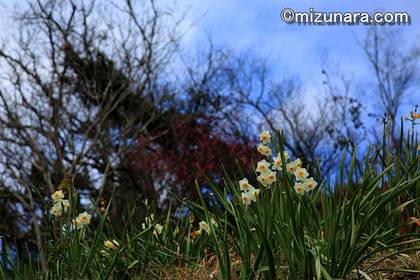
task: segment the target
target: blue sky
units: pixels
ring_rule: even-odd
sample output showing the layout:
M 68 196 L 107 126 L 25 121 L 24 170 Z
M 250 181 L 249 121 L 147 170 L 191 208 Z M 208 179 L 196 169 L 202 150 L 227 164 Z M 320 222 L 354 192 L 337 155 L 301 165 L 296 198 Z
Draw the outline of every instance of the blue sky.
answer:
M 362 49 L 356 41 L 362 38 L 367 30 L 367 26 L 316 26 L 290 25 L 280 20 L 280 11 L 284 8 L 291 8 L 297 11 L 308 11 L 310 7 L 318 11 L 331 12 L 335 11 L 352 12 L 366 12 L 371 13 L 379 11 L 390 12 L 408 12 L 411 17 L 411 25 L 402 26 L 398 28 L 399 32 L 404 40 L 404 47 L 419 43 L 420 37 L 420 0 L 245 0 L 175 0 L 180 13 L 186 13 L 183 29 L 186 30 L 183 40 L 183 46 L 192 53 L 208 46 L 209 35 L 216 46 L 227 46 L 239 52 L 249 50 L 268 59 L 276 77 L 280 80 L 284 77 L 298 75 L 305 84 L 305 88 L 309 96 L 316 96 L 322 83 L 321 66 L 323 59 L 327 56 L 329 60 L 339 65 L 342 72 L 352 76 L 356 82 L 361 84 L 361 88 L 372 81 L 372 76 Z M 9 0 L 5 2 L 0 2 L 0 8 L 12 7 L 21 1 Z M 409 104 L 420 103 L 420 97 L 413 96 L 405 103 Z M 6 26 L 11 19 L 2 17 L 0 21 L 2 26 Z M 159 3 L 167 4 L 170 0 L 163 0 Z M 0 34 L 5 33 L 3 29 Z
M 420 1 L 382 0 L 357 1 L 307 0 L 303 1 L 279 0 L 185 0 L 181 2 L 188 10 L 187 25 L 191 26 L 184 38 L 184 45 L 192 50 L 206 46 L 209 34 L 215 44 L 221 46 L 226 45 L 236 50 L 250 50 L 268 58 L 277 76 L 299 75 L 306 84 L 307 89 L 316 88 L 322 83 L 321 70 L 322 59 L 327 55 L 329 59 L 339 64 L 342 71 L 352 75 L 361 83 L 367 83 L 370 74 L 363 51 L 357 42 L 357 38 L 361 39 L 366 31 L 367 26 L 309 26 L 289 25 L 280 20 L 280 11 L 284 8 L 291 8 L 297 11 L 306 11 L 311 7 L 318 11 L 333 12 L 331 11 L 366 12 L 372 13 L 379 11 L 389 12 L 406 11 L 411 15 L 411 25 L 402 26 L 398 29 L 404 39 L 406 45 L 418 43 L 420 38 Z

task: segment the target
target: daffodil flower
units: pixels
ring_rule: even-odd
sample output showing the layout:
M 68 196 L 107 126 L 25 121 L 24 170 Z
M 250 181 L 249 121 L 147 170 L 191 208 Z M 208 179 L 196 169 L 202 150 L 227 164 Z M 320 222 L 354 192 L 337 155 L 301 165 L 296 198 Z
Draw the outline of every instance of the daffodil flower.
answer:
M 251 201 L 256 202 L 260 192 L 260 189 L 254 189 L 250 191 L 249 192 L 249 196 L 250 194 Z
M 259 161 L 257 164 L 257 166 L 256 171 L 260 173 L 260 174 L 264 174 L 270 171 L 269 166 L 270 168 L 270 163 L 268 162 L 264 159 L 264 160 Z
M 305 184 L 306 191 L 310 191 L 314 189 L 317 185 L 317 183 L 312 177 L 304 181 L 304 186 Z
M 247 206 L 251 204 L 251 198 L 248 192 L 244 193 L 242 193 L 241 196 L 242 203 Z
M 264 176 L 265 176 L 268 183 L 269 184 L 271 184 L 275 182 L 276 181 L 277 181 L 276 173 L 272 171 L 269 171 L 269 172 L 263 175 Z
M 252 201 L 255 202 L 256 202 L 260 192 L 260 190 L 255 188 L 247 192 L 241 194 L 241 198 L 244 205 L 245 204 L 246 206 L 250 205 Z
M 267 176 L 264 175 L 266 174 L 262 174 L 258 176 L 257 179 L 264 187 L 267 187 L 269 184 Z
M 252 188 L 252 184 L 251 186 L 246 178 L 245 178 L 241 180 L 240 179 L 239 183 L 241 191 L 247 191 Z
M 259 134 L 259 138 L 262 143 L 266 144 L 271 142 L 271 136 L 269 132 L 270 131 L 264 131 Z
M 154 228 L 153 234 L 156 236 L 161 234 L 163 229 L 163 226 L 158 223 L 158 224 L 155 225 Z
M 70 204 L 68 200 L 61 200 L 57 202 L 56 202 L 52 208 L 51 208 L 50 212 L 53 216 L 58 217 L 62 216 L 64 211 L 64 213 L 67 212 L 67 211 L 70 206 Z
M 266 187 L 271 184 L 277 181 L 276 173 L 270 170 L 269 171 L 258 176 L 257 179 L 262 185 Z
M 305 168 L 297 167 L 294 173 L 294 174 L 296 178 L 296 180 L 300 181 L 304 181 L 309 174 Z
M 296 167 L 302 167 L 302 162 L 300 158 L 297 158 L 294 162 Z
M 91 217 L 90 213 L 89 215 L 86 211 L 84 212 L 79 214 L 73 221 L 74 224 L 77 229 L 81 228 L 90 224 Z
M 104 246 L 108 249 L 114 250 L 118 248 L 120 244 L 119 243 L 119 242 L 114 239 L 112 240 L 107 240 L 104 242 Z
M 260 143 L 257 148 L 257 151 L 263 155 L 268 157 L 269 156 L 270 156 L 272 152 L 270 148 L 267 146 L 261 143 Z
M 280 172 L 282 165 L 282 161 L 281 157 L 277 156 L 278 157 L 274 157 L 273 160 L 273 167 L 271 167 L 275 170 L 279 170 Z
M 201 230 L 207 233 L 208 235 L 210 232 L 210 227 L 205 221 L 201 221 L 200 220 L 199 225 L 200 230 Z
M 68 212 L 67 211 L 70 206 L 69 200 L 65 199 L 64 199 L 59 202 L 60 206 L 61 204 L 64 209 L 64 212 Z
M 62 215 L 62 208 L 60 204 L 56 204 L 51 208 L 50 212 L 53 216 L 57 217 L 61 217 Z
M 51 197 L 55 203 L 59 202 L 60 201 L 64 198 L 64 194 L 62 190 L 61 190 L 54 192 L 51 196 Z
M 297 193 L 302 195 L 303 194 L 304 194 L 306 189 L 304 183 L 300 182 L 296 182 L 294 186 L 294 188 L 296 192 Z
M 286 167 L 287 171 L 292 174 L 294 173 L 297 167 L 295 162 L 291 162 L 287 164 Z

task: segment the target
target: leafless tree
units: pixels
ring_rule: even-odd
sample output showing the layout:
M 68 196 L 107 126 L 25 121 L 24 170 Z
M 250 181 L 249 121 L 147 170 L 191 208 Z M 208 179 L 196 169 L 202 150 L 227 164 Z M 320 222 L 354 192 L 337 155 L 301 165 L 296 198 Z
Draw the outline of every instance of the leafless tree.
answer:
M 56 189 L 64 175 L 70 176 L 85 191 L 99 199 L 124 174 L 132 150 L 148 143 L 152 131 L 159 129 L 165 109 L 163 101 L 171 97 L 167 91 L 163 90 L 165 82 L 163 76 L 177 48 L 180 35 L 177 29 L 179 22 L 168 7 L 158 6 L 154 0 L 135 2 L 128 0 L 119 2 L 39 0 L 27 2 L 24 12 L 18 12 L 17 20 L 19 24 L 15 41 L 0 48 L 1 77 L 0 82 L 0 187 L 1 200 L 7 198 L 14 203 L 6 203 L 3 210 L 20 216 L 15 223 L 29 227 L 40 249 L 42 242 L 42 226 L 39 213 L 40 198 L 36 197 L 33 189 L 34 185 L 44 198 Z M 4 234 L 12 234 L 11 228 Z
M 303 83 L 297 77 L 286 77 L 279 80 L 274 78 L 269 64 L 266 60 L 250 53 L 236 54 L 226 50 L 218 52 L 217 60 L 213 61 L 213 72 L 218 73 L 217 83 L 220 88 L 223 84 L 223 92 L 229 95 L 232 105 L 230 109 L 226 110 L 223 116 L 235 124 L 234 129 L 240 135 L 245 135 L 252 130 L 254 134 L 256 129 L 265 128 L 274 131 L 282 130 L 286 136 L 285 143 L 286 148 L 296 157 L 300 157 L 315 169 L 318 162 L 324 174 L 332 170 L 339 160 L 338 154 L 350 144 L 360 140 L 363 128 L 360 119 L 361 104 L 357 99 L 352 97 L 353 91 L 353 84 L 343 76 L 333 79 L 327 71 L 323 70 L 325 81 L 325 88 L 318 89 L 317 99 L 311 100 L 304 100 L 309 96 L 305 93 Z
M 394 145 L 398 142 L 396 132 L 397 116 L 401 107 L 407 99 L 413 92 L 418 84 L 418 54 L 414 49 L 410 49 L 402 43 L 404 41 L 399 34 L 397 29 L 389 29 L 374 27 L 367 31 L 366 37 L 360 43 L 365 53 L 374 74 L 375 80 L 374 92 L 376 96 L 380 113 L 386 113 L 385 121 L 389 122 L 390 132 Z

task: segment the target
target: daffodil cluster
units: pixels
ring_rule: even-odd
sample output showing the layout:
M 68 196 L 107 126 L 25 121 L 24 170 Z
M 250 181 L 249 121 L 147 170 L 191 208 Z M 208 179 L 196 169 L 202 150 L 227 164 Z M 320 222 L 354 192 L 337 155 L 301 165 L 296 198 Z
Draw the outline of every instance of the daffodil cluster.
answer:
M 308 178 L 309 174 L 307 170 L 306 169 L 302 167 L 302 162 L 298 157 L 296 160 L 286 163 L 286 169 L 289 174 L 293 174 L 294 175 L 296 180 L 295 183 L 294 187 L 295 191 L 299 194 L 303 194 L 312 190 L 317 186 L 317 183 L 312 177 Z
M 65 199 L 64 198 L 64 194 L 62 190 L 60 190 L 55 192 L 51 195 L 51 197 L 54 202 L 54 204 L 50 210 L 50 212 L 53 216 L 57 217 L 61 217 L 64 213 L 66 213 L 68 209 L 70 206 L 69 200 Z
M 303 194 L 312 190 L 317 186 L 317 183 L 312 177 L 308 178 L 309 174 L 307 170 L 306 169 L 296 165 L 296 166 L 293 173 L 295 177 L 296 181 L 294 187 L 295 191 L 299 194 Z
M 281 170 L 282 163 L 280 153 L 275 157 L 273 157 L 273 162 L 268 162 L 265 158 L 257 163 L 256 172 L 260 175 L 258 175 L 257 179 L 264 187 L 268 187 L 271 184 L 277 181 L 276 170 Z M 261 142 L 258 146 L 257 150 L 262 154 L 269 160 L 272 155 L 272 150 L 268 145 L 271 141 L 271 136 L 269 131 L 263 131 L 259 136 Z M 252 198 L 257 199 L 250 195 L 254 193 L 250 193 L 249 197 L 253 202 Z M 246 196 L 244 203 L 248 202 Z M 288 157 L 287 152 L 283 156 Z M 258 192 L 255 194 L 258 195 Z
M 245 204 L 247 206 L 251 204 L 251 202 L 256 202 L 259 194 L 260 193 L 260 189 L 255 188 L 247 181 L 249 180 L 245 178 L 241 180 L 240 179 L 239 184 L 241 192 L 241 199 L 244 205 Z
M 261 142 L 258 146 L 257 148 L 258 152 L 262 154 L 267 157 L 268 157 L 271 155 L 272 151 L 270 147 L 266 145 L 269 144 L 271 141 L 271 136 L 269 132 L 267 131 L 263 131 L 259 136 Z
M 262 160 L 257 163 L 256 172 L 259 174 L 257 179 L 265 188 L 277 181 L 277 176 L 276 171 L 281 171 L 283 162 L 281 152 L 272 157 L 272 163 L 270 159 L 272 155 L 272 150 L 268 145 L 271 141 L 271 136 L 268 131 L 264 131 L 258 136 L 261 142 L 257 147 L 257 151 L 268 158 Z M 282 151 L 286 166 L 287 173 L 294 175 L 296 180 L 294 187 L 295 191 L 299 194 L 303 194 L 312 190 L 318 185 L 312 177 L 308 178 L 309 174 L 307 170 L 302 167 L 302 162 L 298 157 L 295 161 L 291 161 L 287 152 L 288 151 Z M 255 201 L 259 191 L 255 192 L 256 189 L 249 185 L 247 178 L 240 181 L 241 189 L 243 191 L 242 198 L 244 204 L 249 205 L 251 201 Z
M 65 213 L 66 213 L 70 206 L 70 202 L 66 199 L 62 190 L 58 190 L 51 195 L 51 197 L 54 202 L 54 204 L 50 211 L 51 214 L 56 217 L 61 217 Z M 89 224 L 91 219 L 91 215 L 85 211 L 85 212 L 79 214 L 76 218 L 72 220 L 73 225 L 75 229 L 80 229 Z

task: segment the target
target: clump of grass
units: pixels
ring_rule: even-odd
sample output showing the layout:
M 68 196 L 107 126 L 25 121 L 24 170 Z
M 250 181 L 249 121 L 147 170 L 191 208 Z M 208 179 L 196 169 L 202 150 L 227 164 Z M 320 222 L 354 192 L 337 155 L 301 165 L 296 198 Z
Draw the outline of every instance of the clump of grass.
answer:
M 290 279 L 324 279 L 344 278 L 360 267 L 366 260 L 383 252 L 392 252 L 376 262 L 378 263 L 402 254 L 420 250 L 420 236 L 415 225 L 408 220 L 401 220 L 402 214 L 408 212 L 418 217 L 418 196 L 412 195 L 420 189 L 419 157 L 416 153 L 417 143 L 406 143 L 405 158 L 391 155 L 391 151 L 387 150 L 388 161 L 384 161 L 379 153 L 373 154 L 369 150 L 363 161 L 357 160 L 355 148 L 350 161 L 345 160 L 345 153 L 341 162 L 339 179 L 336 185 L 318 184 L 309 178 L 306 169 L 299 168 L 300 160 L 289 160 L 283 149 L 282 136 L 270 148 L 267 144 L 270 138 L 268 132 L 263 132 L 260 136 L 262 142 L 257 149 L 267 158 L 257 163 L 256 188 L 249 184 L 250 178 L 237 179 L 231 178 L 227 171 L 223 187 L 214 184 L 210 184 L 213 193 L 221 207 L 209 209 L 205 201 L 201 195 L 201 207 L 190 205 L 197 212 L 203 212 L 203 218 L 209 222 L 209 217 L 216 217 L 220 227 L 212 227 L 212 243 L 220 262 L 220 271 L 224 280 L 231 277 L 231 261 L 226 251 L 233 247 L 241 259 L 241 267 L 240 278 L 251 279 L 262 273 L 267 279 L 274 279 L 282 274 L 282 264 L 287 265 L 286 273 Z M 378 266 L 365 266 L 365 274 L 378 270 Z M 265 180 L 264 176 L 269 177 L 274 173 L 275 177 L 270 181 Z M 386 189 L 382 187 L 384 180 L 389 185 Z M 410 229 L 402 234 L 401 229 L 406 227 Z M 278 153 L 276 157 L 272 157 L 272 150 Z M 409 273 L 419 273 L 415 269 Z M 343 175 L 346 168 L 347 176 Z M 349 161 L 349 166 L 343 166 Z M 276 162 L 281 158 L 281 163 Z
M 401 141 L 397 150 L 385 146 L 380 149 L 368 149 L 364 158 L 358 160 L 355 146 L 349 159 L 343 154 L 336 180 L 332 184 L 320 177 L 318 172 L 310 173 L 318 168 L 311 168 L 299 159 L 291 159 L 285 151 L 281 134 L 273 136 L 267 131 L 261 132 L 258 150 L 265 158 L 256 164 L 255 176 L 251 178 L 233 178 L 227 169 L 222 184 L 216 184 L 210 180 L 211 198 L 204 198 L 197 184 L 198 202 L 182 200 L 182 204 L 190 209 L 194 216 L 173 219 L 171 205 L 165 215 L 158 217 L 153 207 L 146 203 L 145 221 L 133 221 L 134 209 L 124 218 L 125 226 L 116 230 L 108 214 L 112 202 L 85 212 L 77 208 L 78 194 L 71 182 L 61 185 L 45 207 L 45 216 L 51 237 L 46 243 L 45 249 L 39 255 L 46 256 L 47 263 L 42 267 L 41 262 L 23 263 L 10 257 L 0 265 L 0 276 L 4 279 L 245 279 L 329 279 L 352 277 L 359 278 L 380 277 L 385 273 L 412 275 L 420 273 L 417 255 L 420 251 L 419 214 L 420 167 L 418 145 L 414 133 L 415 119 L 408 135 L 401 134 Z

